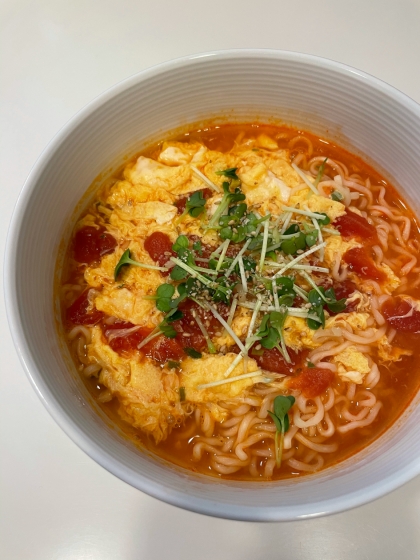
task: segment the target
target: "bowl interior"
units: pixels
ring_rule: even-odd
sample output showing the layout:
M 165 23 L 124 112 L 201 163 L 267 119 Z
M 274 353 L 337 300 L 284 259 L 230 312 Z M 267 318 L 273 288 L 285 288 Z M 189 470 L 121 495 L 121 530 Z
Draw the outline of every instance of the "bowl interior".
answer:
M 187 472 L 147 453 L 141 453 L 113 427 L 91 400 L 69 357 L 64 343 L 57 333 L 57 309 L 53 301 L 55 264 L 74 223 L 75 208 L 88 188 L 100 173 L 102 178 L 143 147 L 167 136 L 168 132 L 211 119 L 218 119 L 222 122 L 280 122 L 309 130 L 336 141 L 370 162 L 396 185 L 415 211 L 419 211 L 420 199 L 417 186 L 420 169 L 419 147 L 420 109 L 413 101 L 390 87 L 362 73 L 332 62 L 304 55 L 272 51 L 232 51 L 197 56 L 168 63 L 141 73 L 106 92 L 75 117 L 52 141 L 33 170 L 20 196 L 9 233 L 6 262 L 6 300 L 9 319 L 18 352 L 31 380 L 51 414 L 74 441 L 105 468 L 134 486 L 167 502 L 202 513 L 245 520 L 286 520 L 335 512 L 369 501 L 407 481 L 420 471 L 420 439 L 417 428 L 420 418 L 418 396 L 400 420 L 367 450 L 340 464 L 316 475 L 274 483 L 246 483 L 220 481 Z

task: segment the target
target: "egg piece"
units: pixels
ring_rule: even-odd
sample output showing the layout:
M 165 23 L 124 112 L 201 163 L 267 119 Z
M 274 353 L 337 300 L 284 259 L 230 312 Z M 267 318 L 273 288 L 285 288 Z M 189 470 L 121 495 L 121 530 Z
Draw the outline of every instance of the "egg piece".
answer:
M 107 198 L 106 203 L 112 207 L 122 208 L 135 205 L 139 203 L 152 202 L 158 201 L 168 204 L 173 204 L 176 199 L 176 197 L 165 189 L 160 187 L 154 188 L 144 185 L 134 185 L 128 181 L 118 181 L 112 188 L 108 197 Z
M 196 403 L 213 402 L 217 403 L 220 399 L 234 398 L 239 396 L 249 387 L 261 380 L 261 376 L 256 374 L 256 377 L 246 378 L 216 386 L 203 389 L 198 389 L 198 385 L 210 383 L 215 381 L 224 380 L 224 374 L 237 356 L 234 352 L 222 355 L 203 354 L 201 359 L 196 360 L 188 357 L 182 361 L 182 371 L 180 377 L 180 385 L 185 387 L 186 400 Z M 248 373 L 255 371 L 260 372 L 255 360 L 248 358 Z M 230 375 L 232 377 L 243 374 L 243 364 L 239 363 L 234 369 Z
M 177 214 L 177 208 L 173 205 L 155 201 L 140 203 L 133 205 L 128 204 L 121 208 L 115 210 L 115 212 L 122 220 L 150 221 L 154 221 L 159 225 L 171 222 Z
M 310 349 L 314 349 L 320 346 L 322 342 L 315 341 L 313 337 L 315 331 L 312 330 L 308 327 L 306 319 L 288 316 L 286 319 L 283 331 L 286 346 L 291 347 L 293 350 L 298 351 L 305 348 Z
M 345 214 L 345 205 L 340 202 L 319 195 L 319 196 L 312 192 L 309 188 L 305 188 L 292 195 L 289 202 L 289 205 L 299 209 L 308 210 L 315 213 L 326 213 L 332 222 L 341 216 Z
M 262 162 L 251 168 L 244 167 L 238 174 L 242 181 L 242 190 L 246 196 L 246 200 L 249 205 L 260 207 L 260 212 L 265 213 L 270 212 L 276 214 L 281 213 L 281 204 L 286 203 L 289 199 L 291 190 L 289 186 L 280 179 L 275 176 Z
M 339 376 L 343 381 L 347 381 L 359 384 L 363 383 L 364 377 L 370 370 L 369 363 L 367 357 L 359 351 L 354 346 L 350 346 L 332 358 L 337 367 L 337 372 Z
M 347 251 L 356 247 L 361 247 L 360 243 L 353 239 L 345 240 L 339 235 L 330 235 L 323 240 L 327 243 L 324 249 L 324 261 L 331 269 L 337 257 L 342 260 L 343 256 Z
M 186 184 L 190 181 L 192 172 L 189 166 L 185 165 L 181 165 L 174 167 L 166 165 L 152 159 L 142 156 L 140 156 L 131 168 L 129 165 L 124 171 L 124 177 L 134 185 L 141 184 L 153 188 L 163 188 L 170 192 L 176 192 L 179 187 Z
M 412 351 L 395 346 L 390 344 L 388 339 L 386 335 L 377 342 L 378 357 L 381 363 L 399 362 L 404 356 L 408 356 L 412 355 Z
M 238 307 L 232 320 L 231 327 L 235 334 L 240 338 L 247 334 L 252 315 L 252 311 L 248 309 L 242 307 Z M 217 348 L 221 348 L 224 346 L 229 347 L 236 344 L 231 335 L 225 331 L 222 335 L 213 339 L 213 341 Z
M 229 180 L 226 176 L 217 174 L 218 172 L 232 168 L 237 168 L 239 161 L 237 156 L 233 153 L 224 153 L 208 150 L 205 154 L 205 163 L 203 167 L 200 171 L 213 183 L 220 188 L 222 192 L 222 183 Z
M 196 153 L 203 148 L 202 144 L 195 142 L 190 142 L 186 143 L 184 142 L 168 141 L 163 143 L 161 151 L 157 158 L 158 161 L 166 165 L 173 166 L 177 166 L 190 163 Z
M 276 150 L 278 149 L 278 145 L 276 141 L 265 133 L 263 133 L 258 136 L 256 140 L 256 145 L 261 148 L 269 150 Z
M 369 313 L 351 312 L 349 313 L 341 313 L 331 317 L 326 320 L 326 328 L 339 327 L 345 327 L 346 324 L 350 325 L 354 330 L 366 330 L 368 327 L 368 321 L 370 317 Z
M 179 381 L 176 373 L 164 373 L 160 367 L 154 365 L 149 359 L 136 356 L 131 358 L 121 357 L 104 341 L 100 327 L 93 327 L 91 343 L 87 345 L 87 355 L 90 363 L 100 364 L 102 368 L 99 378 L 99 382 L 109 389 L 110 393 L 118 398 L 119 406 L 118 412 L 122 419 L 134 427 L 142 430 L 153 438 L 157 444 L 167 437 L 173 426 L 182 422 L 185 414 L 179 400 Z

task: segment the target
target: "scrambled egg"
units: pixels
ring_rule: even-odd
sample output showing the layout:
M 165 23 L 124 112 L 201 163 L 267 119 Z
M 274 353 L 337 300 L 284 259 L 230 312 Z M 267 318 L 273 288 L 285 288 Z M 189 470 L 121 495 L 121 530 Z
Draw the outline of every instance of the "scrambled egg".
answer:
M 308 188 L 299 191 L 290 197 L 289 205 L 304 210 L 308 210 L 315 213 L 326 213 L 332 222 L 341 216 L 345 214 L 345 206 L 340 202 L 315 194 Z
M 109 345 L 103 342 L 101 329 L 95 326 L 92 330 L 92 339 L 87 348 L 89 362 L 101 364 L 102 368 L 99 377 L 99 382 L 108 388 L 113 395 L 117 396 L 119 403 L 119 413 L 123 419 L 136 428 L 140 428 L 148 434 L 152 435 L 157 443 L 166 438 L 174 424 L 179 424 L 183 419 L 185 414 L 179 400 L 179 380 L 176 373 L 164 373 L 160 367 L 153 364 L 151 360 L 121 357 L 111 349 Z
M 203 354 L 201 359 L 197 360 L 190 358 L 186 358 L 182 363 L 182 372 L 180 376 L 180 385 L 185 387 L 186 398 L 191 402 L 215 402 L 225 399 L 234 398 L 242 394 L 244 391 L 262 377 L 251 378 L 247 378 L 217 386 L 201 389 L 196 388 L 200 385 L 210 383 L 224 379 L 224 374 L 232 363 L 237 358 L 237 354 L 232 353 L 228 353 L 224 355 Z M 248 358 L 247 363 L 248 373 L 259 370 L 255 360 Z M 229 377 L 232 377 L 243 374 L 243 365 L 241 361 L 234 369 Z
M 412 351 L 405 349 L 400 348 L 389 343 L 388 339 L 385 335 L 377 342 L 378 356 L 380 362 L 385 363 L 396 362 L 400 361 L 404 356 L 408 356 L 412 355 Z
M 354 346 L 350 346 L 335 356 L 334 356 L 333 361 L 337 366 L 337 370 L 338 374 L 343 381 L 347 381 L 359 384 L 363 383 L 364 376 L 370 371 L 369 362 L 365 355 L 358 351 Z

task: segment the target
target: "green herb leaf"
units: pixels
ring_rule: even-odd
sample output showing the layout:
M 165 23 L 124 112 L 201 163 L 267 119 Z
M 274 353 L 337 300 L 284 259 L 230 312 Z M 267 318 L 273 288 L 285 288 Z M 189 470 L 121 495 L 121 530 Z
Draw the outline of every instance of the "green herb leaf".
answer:
M 204 213 L 204 208 L 206 201 L 203 196 L 203 191 L 195 191 L 189 198 L 186 203 L 186 210 L 190 216 L 194 217 L 198 217 L 203 211 Z
M 169 360 L 166 365 L 170 369 L 179 369 L 181 366 L 180 362 L 176 361 Z
M 177 332 L 172 325 L 168 325 L 166 321 L 164 320 L 163 322 L 159 324 L 159 330 L 168 338 L 174 338 L 177 336 Z
M 180 401 L 181 402 L 185 401 L 186 397 L 186 394 L 185 387 L 179 387 L 179 391 Z
M 314 230 L 312 231 L 306 235 L 306 244 L 308 247 L 312 247 L 313 246 L 317 243 L 318 239 L 318 230 Z
M 198 351 L 193 348 L 187 347 L 183 349 L 186 354 L 190 357 L 194 359 L 198 359 L 202 358 L 202 354 Z
M 341 202 L 342 201 L 344 197 L 343 196 L 339 191 L 333 191 L 331 195 L 331 199 L 335 201 Z
M 236 173 L 237 168 L 229 168 L 227 169 L 214 172 L 217 174 L 215 175 L 223 176 L 234 179 L 239 179 L 239 178 Z
M 283 449 L 284 434 L 289 430 L 289 421 L 288 412 L 295 402 L 295 398 L 292 396 L 285 396 L 279 395 L 274 400 L 273 407 L 275 411 L 268 411 L 276 426 L 275 447 L 276 465 L 279 469 L 281 465 L 281 461 Z M 279 434 L 280 436 L 280 442 L 279 439 Z
M 171 323 L 175 321 L 180 320 L 184 315 L 182 311 L 177 309 L 165 318 L 166 322 Z
M 178 253 L 185 249 L 188 249 L 189 245 L 189 241 L 187 236 L 183 235 L 180 235 L 172 246 L 172 250 L 177 253 Z
M 318 212 L 316 213 L 325 217 L 321 218 L 317 218 L 318 223 L 321 225 L 325 226 L 329 224 L 330 224 L 331 221 L 327 214 L 322 212 Z
M 315 364 L 314 364 L 310 361 L 308 361 L 306 365 L 307 365 L 308 368 L 315 368 Z
M 318 185 L 322 178 L 324 174 L 325 166 L 328 159 L 329 158 L 325 158 L 325 159 L 318 169 L 318 172 L 314 183 L 314 187 L 317 188 Z
M 170 275 L 171 279 L 175 281 L 179 281 L 182 280 L 188 276 L 188 272 L 184 269 L 178 265 L 174 265 L 176 266 L 172 268 Z
M 197 240 L 199 241 L 194 242 L 193 245 L 193 250 L 199 254 L 199 256 L 202 256 L 202 246 L 201 241 Z

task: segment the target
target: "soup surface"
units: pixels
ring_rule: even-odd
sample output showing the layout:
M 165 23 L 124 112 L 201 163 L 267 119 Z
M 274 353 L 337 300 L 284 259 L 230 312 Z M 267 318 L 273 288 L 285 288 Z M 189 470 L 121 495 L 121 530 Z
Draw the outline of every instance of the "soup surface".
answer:
M 95 201 L 77 221 L 69 247 L 61 285 L 61 300 L 67 340 L 76 363 L 91 392 L 110 417 L 143 446 L 185 468 L 215 476 L 242 479 L 276 479 L 316 472 L 359 451 L 382 433 L 403 411 L 419 387 L 419 360 L 414 351 L 420 340 L 419 233 L 414 217 L 391 185 L 360 159 L 321 138 L 289 128 L 254 124 L 208 127 L 162 143 L 133 159 L 114 179 L 99 190 Z

